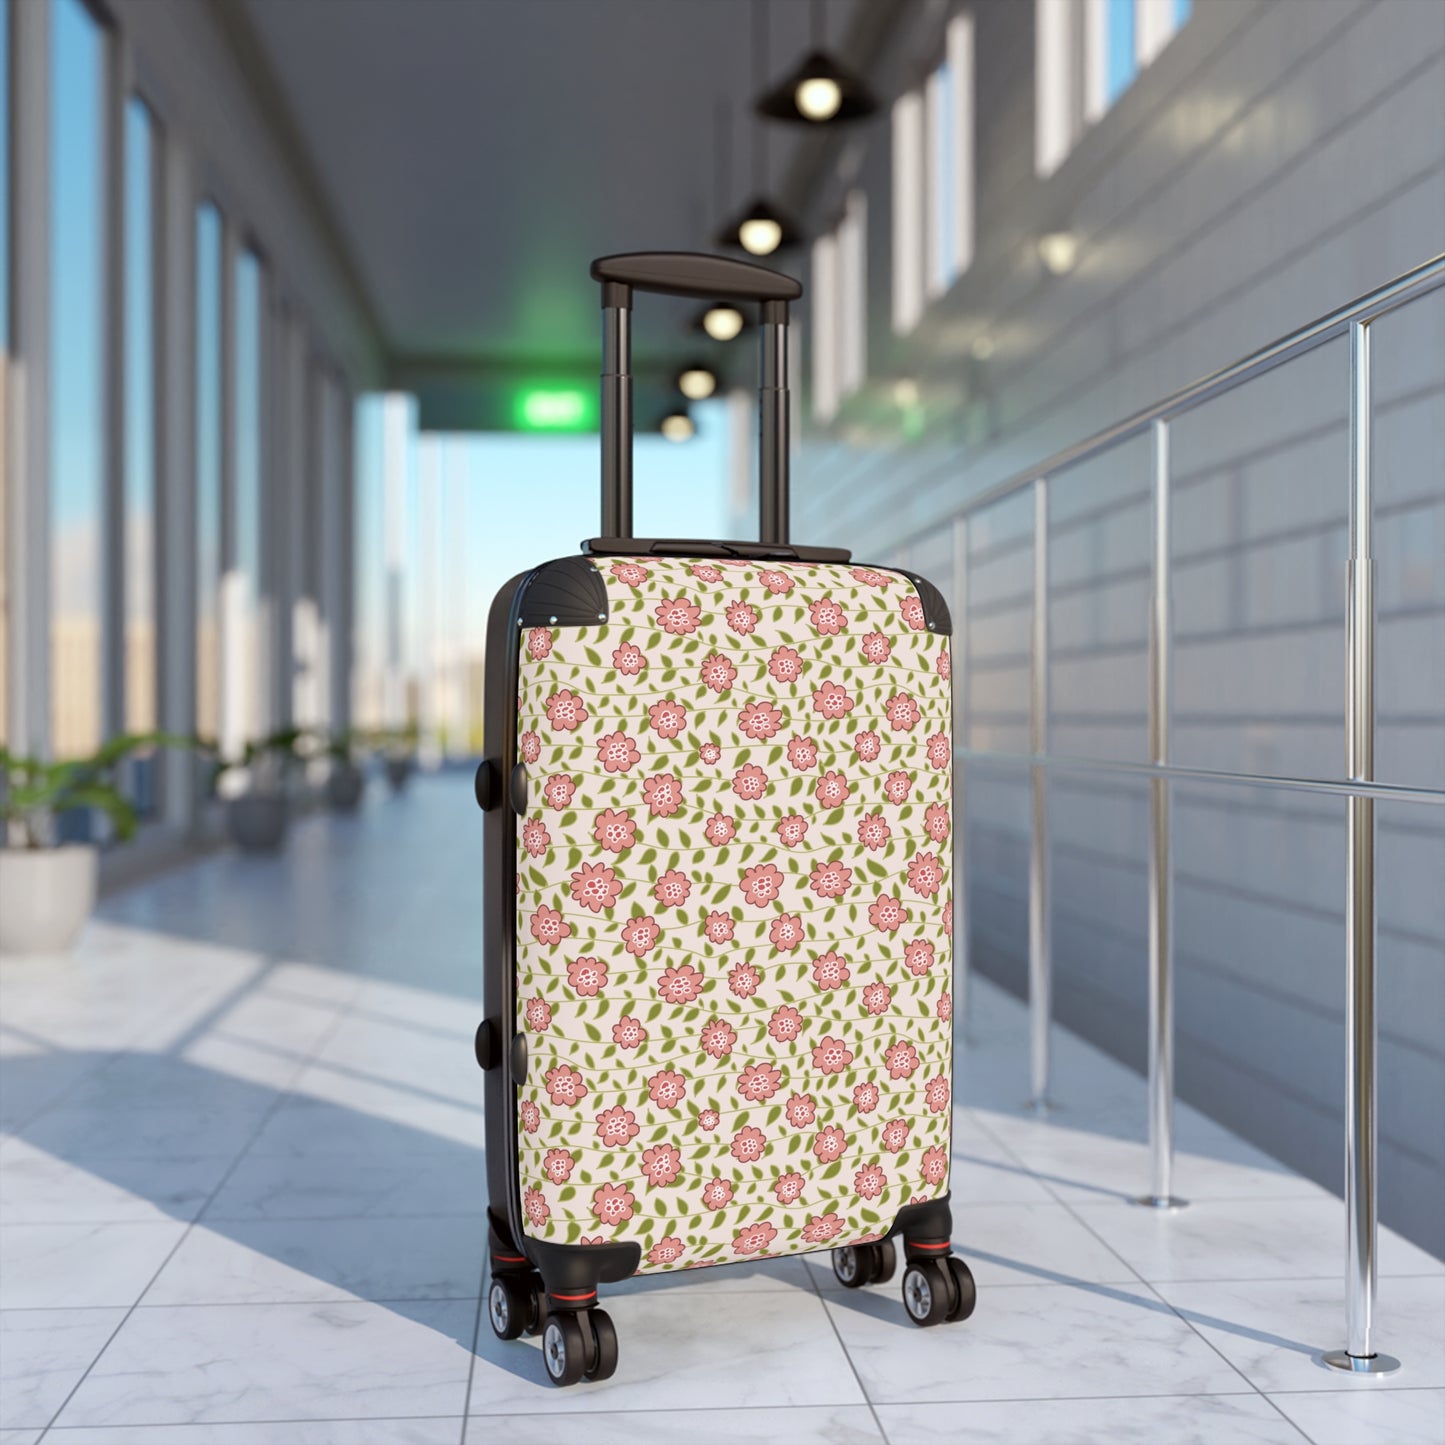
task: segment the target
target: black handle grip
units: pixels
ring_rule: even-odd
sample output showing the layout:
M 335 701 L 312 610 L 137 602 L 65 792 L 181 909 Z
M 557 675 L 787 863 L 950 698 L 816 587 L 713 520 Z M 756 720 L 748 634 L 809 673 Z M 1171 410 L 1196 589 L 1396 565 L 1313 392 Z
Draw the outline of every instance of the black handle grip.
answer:
M 611 255 L 593 261 L 590 273 L 595 280 L 655 293 L 714 300 L 792 301 L 800 298 L 804 289 L 798 280 L 755 264 L 703 253 L 679 252 L 648 252 Z

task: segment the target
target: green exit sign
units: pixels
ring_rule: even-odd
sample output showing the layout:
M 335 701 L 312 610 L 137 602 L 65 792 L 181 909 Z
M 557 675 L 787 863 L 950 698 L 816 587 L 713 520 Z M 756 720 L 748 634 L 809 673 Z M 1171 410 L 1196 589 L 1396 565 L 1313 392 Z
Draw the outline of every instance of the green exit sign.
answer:
M 513 421 L 518 430 L 538 432 L 574 432 L 594 429 L 596 397 L 593 391 L 570 387 L 541 386 L 519 389 L 514 396 Z

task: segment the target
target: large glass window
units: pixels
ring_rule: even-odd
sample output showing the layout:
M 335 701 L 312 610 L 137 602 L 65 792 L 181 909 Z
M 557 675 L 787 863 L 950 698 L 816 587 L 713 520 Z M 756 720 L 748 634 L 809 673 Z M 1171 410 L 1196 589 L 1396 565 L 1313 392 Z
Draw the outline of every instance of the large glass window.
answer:
M 195 451 L 197 549 L 196 724 L 201 737 L 217 739 L 219 731 L 219 597 L 221 550 L 222 369 L 221 365 L 222 257 L 222 225 L 220 212 L 208 201 L 198 208 L 196 220 L 196 404 Z
M 226 627 L 232 638 L 227 680 L 236 690 L 234 728 L 252 738 L 262 732 L 260 713 L 260 640 L 257 611 L 260 575 L 261 485 L 261 339 L 263 274 L 260 259 L 249 249 L 238 258 L 235 276 L 234 389 L 235 444 L 232 507 L 234 558 L 225 589 L 231 614 Z
M 9 110 L 9 0 L 0 0 L 0 448 L 8 450 L 6 423 L 9 376 Z M 0 451 L 0 747 L 8 742 L 9 694 L 8 623 L 7 602 L 9 584 L 6 574 L 7 547 L 4 522 L 10 508 L 5 490 L 9 484 L 8 473 Z

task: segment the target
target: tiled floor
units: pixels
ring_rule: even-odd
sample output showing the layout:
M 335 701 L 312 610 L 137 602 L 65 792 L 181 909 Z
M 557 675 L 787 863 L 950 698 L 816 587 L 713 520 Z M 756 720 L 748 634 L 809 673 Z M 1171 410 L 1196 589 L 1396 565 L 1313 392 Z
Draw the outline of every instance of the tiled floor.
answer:
M 1406 1366 L 1389 1381 L 1354 1381 L 1324 1370 L 1317 1354 L 1342 1342 L 1342 1206 L 1188 1109 L 1180 1109 L 1178 1187 L 1193 1207 L 1165 1217 L 1128 1205 L 1145 1180 L 1142 1081 L 1065 1034 L 1057 1035 L 1057 1115 L 1038 1121 L 1019 1109 L 1026 1071 L 1024 1010 L 997 990 L 977 985 L 961 1054 L 955 1132 L 956 1242 L 980 1280 L 978 1313 L 967 1324 L 920 1332 L 905 1322 L 895 1285 L 845 1293 L 822 1257 L 614 1287 L 608 1299 L 622 1342 L 615 1379 L 559 1392 L 546 1387 L 534 1340 L 500 1345 L 479 1317 L 483 1246 L 480 1087 L 470 1048 L 480 982 L 478 824 L 466 778 L 426 779 L 400 800 L 374 794 L 359 819 L 308 818 L 279 862 L 217 855 L 108 901 L 73 959 L 6 961 L 0 974 L 0 1374 L 0 1445 L 460 1445 L 481 1442 L 789 1442 L 922 1442 L 1397 1445 L 1445 1442 L 1445 1265 L 1387 1233 L 1382 1237 L 1378 1337 Z

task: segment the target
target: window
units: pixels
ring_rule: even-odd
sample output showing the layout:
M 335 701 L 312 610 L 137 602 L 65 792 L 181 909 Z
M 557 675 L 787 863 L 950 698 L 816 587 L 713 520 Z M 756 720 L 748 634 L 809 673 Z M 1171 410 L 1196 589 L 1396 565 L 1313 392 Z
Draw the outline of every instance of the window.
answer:
M 222 589 L 226 613 L 223 636 L 228 655 L 224 683 L 227 741 L 242 745 L 265 731 L 261 715 L 261 641 L 258 623 L 260 569 L 261 485 L 261 344 L 263 271 L 255 251 L 245 250 L 237 260 L 234 277 L 233 384 L 234 444 L 230 528 L 232 551 Z
M 822 424 L 832 420 L 842 399 L 861 387 L 866 375 L 866 198 L 861 190 L 849 192 L 842 221 L 814 243 L 812 254 L 812 351 L 812 410 L 814 419 Z
M 222 224 L 220 212 L 207 201 L 198 207 L 196 218 L 196 414 L 195 418 L 196 536 L 196 727 L 202 737 L 213 741 L 218 737 L 220 676 L 218 604 L 221 560 L 222 370 L 221 362 L 222 292 Z
M 0 748 L 8 744 L 9 678 L 7 597 L 12 584 L 6 573 L 7 546 L 5 527 L 10 504 L 5 490 L 9 483 L 5 458 L 8 451 L 7 425 L 9 376 L 9 302 L 10 282 L 9 259 L 9 31 L 10 22 L 9 0 L 0 0 Z

